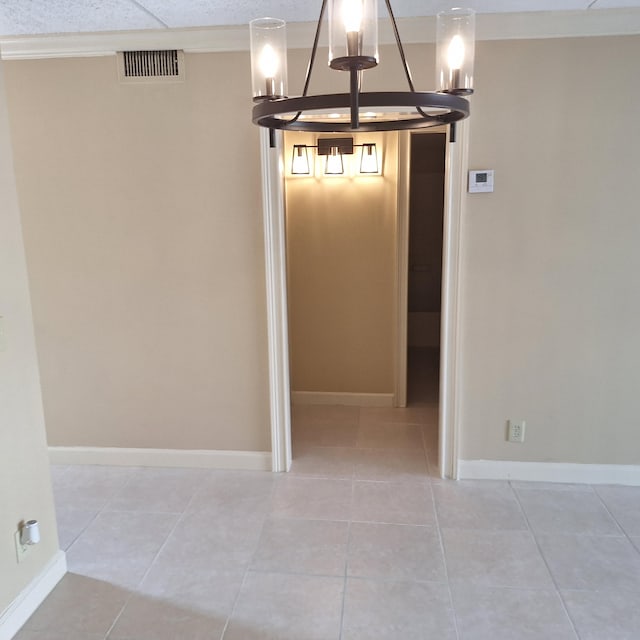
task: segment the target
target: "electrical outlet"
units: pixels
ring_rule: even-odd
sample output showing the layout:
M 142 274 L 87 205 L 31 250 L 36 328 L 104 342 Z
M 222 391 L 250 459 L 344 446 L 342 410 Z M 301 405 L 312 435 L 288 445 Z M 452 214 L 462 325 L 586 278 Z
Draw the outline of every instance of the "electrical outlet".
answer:
M 23 545 L 21 541 L 21 532 L 19 528 L 14 534 L 15 545 L 17 562 L 21 563 L 30 552 L 31 550 L 31 545 Z
M 508 423 L 507 435 L 507 439 L 509 442 L 520 443 L 524 442 L 525 434 L 525 428 L 526 424 L 525 421 L 517 421 L 509 420 Z

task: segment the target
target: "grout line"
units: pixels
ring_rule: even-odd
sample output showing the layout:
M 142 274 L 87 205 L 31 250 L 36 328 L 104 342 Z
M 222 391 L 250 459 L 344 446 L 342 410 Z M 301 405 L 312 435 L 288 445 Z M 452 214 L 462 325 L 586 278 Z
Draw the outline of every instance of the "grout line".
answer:
M 260 527 L 260 531 L 257 537 L 255 547 L 250 559 L 247 563 L 245 568 L 243 577 L 239 588 L 237 592 L 220 636 L 220 640 L 223 640 L 237 606 L 239 599 L 247 580 L 247 578 L 257 554 L 263 534 L 267 520 L 271 517 L 271 510 L 274 494 L 278 481 L 276 478 L 272 483 L 268 499 L 268 504 L 269 508 L 265 510 L 265 514 Z
M 532 536 L 537 549 L 546 567 L 560 601 L 561 604 L 577 640 L 580 640 L 576 625 L 569 611 L 555 577 L 543 552 L 524 508 L 521 502 L 518 493 L 509 480 L 509 485 L 527 525 L 530 535 Z
M 444 566 L 447 588 L 456 638 L 460 640 L 460 635 L 457 612 L 454 604 L 452 591 L 443 539 L 436 503 L 435 497 L 432 486 L 429 484 L 429 490 L 431 497 L 435 521 L 435 526 L 437 533 Z
M 634 549 L 639 550 L 636 546 L 630 536 L 625 529 L 618 521 L 598 491 L 597 486 L 591 485 L 593 489 L 595 494 L 600 502 L 621 532 L 623 537 L 627 538 L 627 539 Z
M 128 596 L 123 606 L 111 625 L 105 637 L 108 638 L 127 607 L 133 596 L 139 594 L 138 590 L 152 569 L 156 561 L 164 549 L 179 524 L 183 519 L 195 497 L 201 489 L 200 486 L 193 494 L 180 514 L 173 513 L 167 515 L 178 515 L 176 521 L 158 550 L 141 578 Z
M 124 491 L 131 481 L 134 473 L 140 469 L 132 467 L 126 475 L 126 479 L 122 486 L 115 489 L 100 507 L 96 509 L 93 517 L 67 547 L 64 551 L 66 553 L 70 551 L 72 547 L 87 530 L 98 518 L 102 514 L 107 512 L 107 508 L 115 496 Z M 90 511 L 94 511 L 94 509 L 77 508 L 79 510 Z M 77 507 L 67 507 L 74 510 Z M 56 515 L 56 523 L 57 521 L 57 513 Z M 54 505 L 55 503 L 55 496 L 54 498 Z
M 343 590 L 340 616 L 339 635 L 339 639 L 341 640 L 343 636 L 344 624 L 344 618 L 346 599 L 348 576 L 349 557 L 350 553 L 353 506 L 355 498 L 355 478 L 351 483 L 351 496 L 349 518 L 347 529 L 347 538 L 345 552 L 344 572 L 343 581 Z

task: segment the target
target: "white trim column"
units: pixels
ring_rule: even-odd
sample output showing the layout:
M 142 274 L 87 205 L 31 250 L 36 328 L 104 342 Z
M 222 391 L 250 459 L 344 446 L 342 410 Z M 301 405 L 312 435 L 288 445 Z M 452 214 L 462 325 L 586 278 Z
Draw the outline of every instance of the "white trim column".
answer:
M 263 213 L 265 244 L 265 268 L 267 301 L 270 416 L 272 440 L 272 471 L 277 472 L 289 471 L 292 459 L 291 444 L 291 421 L 288 343 L 286 263 L 284 188 L 284 173 L 282 167 L 282 153 L 283 135 L 277 131 L 274 136 L 277 147 L 270 148 L 269 131 L 261 127 L 260 132 L 263 196 Z
M 441 322 L 439 446 L 440 476 L 457 480 L 459 476 L 458 464 L 460 445 L 459 408 L 460 384 L 460 309 L 461 303 L 460 277 L 462 254 L 462 223 L 466 170 L 468 159 L 468 145 L 469 139 L 468 120 L 457 123 L 457 142 L 448 145 L 445 185 L 445 203 L 443 241 L 443 272 Z

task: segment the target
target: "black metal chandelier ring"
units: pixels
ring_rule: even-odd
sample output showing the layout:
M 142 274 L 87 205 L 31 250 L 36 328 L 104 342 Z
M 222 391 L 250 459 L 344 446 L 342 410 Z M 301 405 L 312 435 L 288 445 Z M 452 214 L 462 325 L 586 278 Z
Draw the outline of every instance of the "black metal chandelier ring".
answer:
M 459 121 L 469 116 L 469 100 L 456 95 L 432 92 L 363 92 L 359 94 L 359 107 L 372 109 L 387 108 L 416 108 L 416 117 L 390 121 L 379 120 L 369 123 L 364 119 L 359 124 L 358 131 L 411 130 L 449 124 Z M 252 118 L 254 124 L 274 129 L 323 133 L 328 132 L 344 132 L 353 130 L 351 122 L 335 120 L 330 122 L 301 119 L 301 113 L 317 111 L 333 111 L 350 108 L 352 97 L 349 93 L 314 95 L 262 101 L 254 106 Z M 428 114 L 424 112 L 432 109 L 442 109 L 441 113 Z M 292 114 L 291 119 L 283 118 L 288 114 Z

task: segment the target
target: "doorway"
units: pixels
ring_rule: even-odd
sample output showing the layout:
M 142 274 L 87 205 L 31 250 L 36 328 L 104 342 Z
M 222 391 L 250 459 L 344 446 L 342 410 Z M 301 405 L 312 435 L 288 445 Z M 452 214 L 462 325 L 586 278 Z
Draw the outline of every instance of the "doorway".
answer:
M 420 406 L 437 407 L 439 395 L 440 363 L 440 336 L 441 314 L 444 207 L 446 151 L 446 133 L 428 133 L 410 135 L 409 201 L 407 299 L 407 407 Z
M 276 147 L 270 147 L 268 132 L 261 131 L 263 183 L 263 205 L 265 236 L 265 265 L 266 269 L 269 353 L 270 411 L 274 471 L 288 471 L 291 464 L 291 428 L 286 269 L 284 185 L 284 143 L 282 134 L 276 133 Z M 442 477 L 457 478 L 457 411 L 458 365 L 457 349 L 458 341 L 459 292 L 460 230 L 464 169 L 468 143 L 468 131 L 464 122 L 458 129 L 458 142 L 455 146 L 447 143 L 444 202 L 443 257 L 440 355 L 439 426 L 439 467 Z M 407 202 L 405 219 L 408 223 L 408 171 L 403 172 L 403 167 L 408 168 L 409 134 L 399 135 L 399 156 L 398 197 L 401 211 L 403 198 Z M 396 378 L 406 380 L 406 338 L 403 350 L 396 350 L 398 360 L 405 359 L 404 374 Z M 407 313 L 406 286 L 404 311 L 396 304 L 396 313 Z M 399 330 L 395 343 L 400 344 L 403 332 Z M 396 257 L 401 263 L 403 251 Z M 403 254 L 408 264 L 408 250 Z

